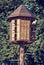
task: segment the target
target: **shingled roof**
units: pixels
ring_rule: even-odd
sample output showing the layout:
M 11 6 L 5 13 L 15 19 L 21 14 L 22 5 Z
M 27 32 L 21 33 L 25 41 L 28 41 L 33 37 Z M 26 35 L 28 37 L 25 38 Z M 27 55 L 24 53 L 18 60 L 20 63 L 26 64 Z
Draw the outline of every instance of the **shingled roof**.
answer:
M 7 17 L 8 19 L 18 17 L 22 16 L 20 17 L 30 17 L 35 18 L 35 17 L 24 5 L 20 5 L 16 10 Z

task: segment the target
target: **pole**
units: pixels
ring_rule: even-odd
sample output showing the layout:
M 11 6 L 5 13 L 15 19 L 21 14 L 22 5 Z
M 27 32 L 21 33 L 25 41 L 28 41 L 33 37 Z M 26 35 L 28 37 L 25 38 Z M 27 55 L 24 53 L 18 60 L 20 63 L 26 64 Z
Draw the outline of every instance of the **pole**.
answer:
M 24 65 L 24 45 L 22 43 L 20 46 L 20 65 Z

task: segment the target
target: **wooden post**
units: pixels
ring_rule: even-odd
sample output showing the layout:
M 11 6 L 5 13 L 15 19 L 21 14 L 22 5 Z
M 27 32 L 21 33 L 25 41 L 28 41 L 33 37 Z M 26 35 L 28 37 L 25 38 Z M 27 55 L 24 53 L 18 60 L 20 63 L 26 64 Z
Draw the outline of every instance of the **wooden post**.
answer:
M 20 65 L 24 65 L 24 45 L 22 43 L 20 46 Z

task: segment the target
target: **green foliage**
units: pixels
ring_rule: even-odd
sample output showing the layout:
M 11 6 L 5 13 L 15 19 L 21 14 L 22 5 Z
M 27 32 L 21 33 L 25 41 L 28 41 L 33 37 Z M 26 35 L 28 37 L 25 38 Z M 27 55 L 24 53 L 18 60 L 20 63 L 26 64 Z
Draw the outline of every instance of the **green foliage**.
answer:
M 36 14 L 37 18 L 44 18 L 44 7 L 43 9 L 44 5 L 44 4 L 43 5 L 42 7 L 42 4 L 44 1 L 42 2 L 43 1 L 41 0 L 41 2 L 40 3 L 37 1 L 40 1 L 40 0 L 24 0 L 24 4 L 27 5 L 28 8 L 32 10 L 31 11 L 35 14 Z

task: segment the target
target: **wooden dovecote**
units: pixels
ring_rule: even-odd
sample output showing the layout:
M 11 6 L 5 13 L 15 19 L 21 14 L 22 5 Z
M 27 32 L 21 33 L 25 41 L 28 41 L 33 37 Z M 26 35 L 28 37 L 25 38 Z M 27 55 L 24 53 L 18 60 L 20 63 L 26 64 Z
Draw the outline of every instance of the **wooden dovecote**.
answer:
M 11 42 L 15 42 L 20 41 L 18 42 L 22 41 L 27 42 L 31 42 L 35 39 L 31 37 L 33 36 L 32 35 L 35 35 L 33 34 L 32 34 L 32 30 L 33 26 L 32 21 L 34 21 L 36 18 L 35 17 L 25 6 L 21 5 L 11 14 L 9 14 L 11 15 L 7 17 L 9 18 L 7 18 L 10 23 L 10 29 L 9 30 L 10 34 L 9 32 L 10 38 L 9 42 L 10 41 Z

